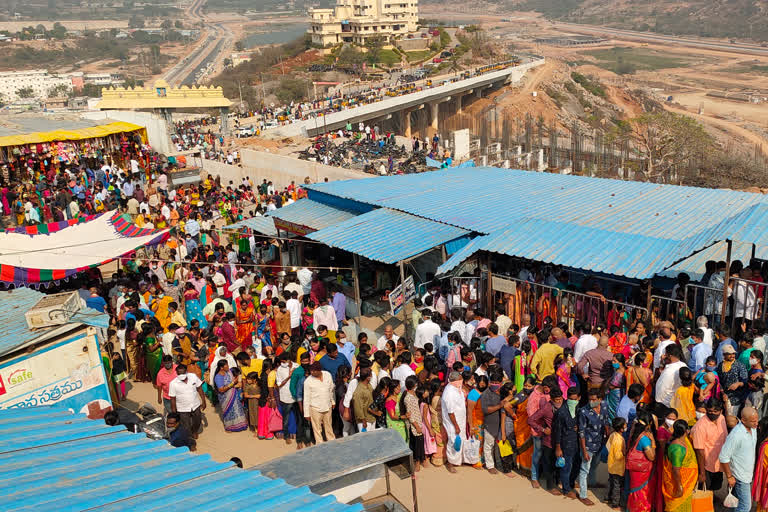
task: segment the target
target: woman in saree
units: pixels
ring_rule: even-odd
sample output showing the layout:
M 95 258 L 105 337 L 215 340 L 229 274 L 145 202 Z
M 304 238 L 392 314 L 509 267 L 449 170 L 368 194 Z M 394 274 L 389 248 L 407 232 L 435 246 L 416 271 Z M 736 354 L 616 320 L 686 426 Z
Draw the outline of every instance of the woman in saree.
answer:
M 504 408 L 506 413 L 514 418 L 514 430 L 518 469 L 529 475 L 532 467 L 533 445 L 533 439 L 532 432 L 528 423 L 527 404 L 528 399 L 536 384 L 536 380 L 534 376 L 530 376 L 525 379 L 522 391 L 516 394 L 512 400 Z M 505 397 L 500 394 L 501 399 Z
M 688 422 L 682 419 L 674 422 L 671 437 L 666 450 L 663 465 L 662 481 L 661 486 L 665 501 L 665 512 L 692 512 L 692 496 L 696 486 L 698 477 L 698 467 L 697 458 L 688 435 Z
M 201 289 L 199 299 L 199 303 L 202 311 L 215 297 L 215 293 L 217 289 L 213 281 L 211 276 L 207 276 L 205 283 Z
M 162 349 L 162 344 L 156 337 L 155 328 L 150 324 L 145 323 L 143 326 L 143 343 L 145 354 L 146 366 L 149 376 L 150 382 L 156 382 L 156 378 L 160 368 L 163 354 Z
M 625 358 L 623 354 L 619 353 L 613 355 L 612 365 L 613 369 L 613 374 L 608 382 L 608 392 L 606 401 L 608 408 L 608 414 L 611 421 L 614 418 L 620 401 L 623 395 L 625 387 L 625 377 L 626 373 Z
M 247 291 L 235 300 L 235 311 L 236 339 L 243 351 L 249 346 L 253 345 L 253 336 L 255 317 L 255 308 L 252 297 Z
M 184 299 L 185 311 L 187 324 L 191 325 L 193 320 L 198 320 L 201 329 L 205 329 L 208 327 L 208 323 L 202 312 L 202 308 L 199 301 L 200 295 L 190 281 L 185 284 L 185 290 L 183 295 Z
M 768 512 L 768 418 L 763 418 L 758 425 L 758 433 L 757 452 L 755 462 L 755 471 L 752 488 L 752 497 L 756 504 L 756 512 Z
M 129 373 L 132 374 L 134 380 L 141 382 L 143 381 L 139 379 L 138 366 L 139 355 L 138 336 L 138 332 L 136 328 L 136 322 L 135 318 L 129 318 L 126 322 L 125 341 L 126 339 L 126 353 Z
M 304 332 L 308 329 L 314 328 L 313 324 L 315 304 L 313 300 L 308 300 L 307 305 L 303 309 L 301 316 L 301 323 L 302 331 Z
M 654 510 L 661 511 L 665 510 L 664 506 L 665 498 L 662 487 L 662 479 L 664 462 L 666 458 L 666 449 L 672 435 L 672 428 L 675 422 L 678 418 L 677 411 L 673 409 L 668 409 L 666 415 L 663 419 L 659 418 L 659 425 L 656 431 L 656 440 L 657 444 L 655 462 L 655 470 L 652 481 L 652 489 L 654 498 Z
M 573 357 L 573 349 L 567 347 L 563 350 L 563 354 L 556 356 L 554 366 L 556 369 L 556 374 L 558 381 L 558 385 L 563 393 L 563 396 L 567 396 L 568 389 L 572 387 L 578 387 L 578 383 L 572 369 L 575 364 Z
M 467 415 L 469 426 L 468 434 L 480 441 L 479 453 L 480 457 L 479 462 L 472 466 L 476 469 L 482 469 L 484 460 L 483 458 L 484 428 L 484 417 L 480 401 L 480 396 L 487 388 L 489 384 L 489 380 L 487 376 L 483 375 L 474 376 L 475 384 L 469 391 L 467 398 Z M 464 373 L 470 373 L 470 378 L 475 374 L 469 372 Z
M 522 392 L 524 387 L 524 383 L 526 379 L 530 374 L 529 362 L 531 358 L 532 346 L 529 340 L 524 340 L 521 345 L 521 353 L 514 358 L 513 364 L 514 376 L 515 392 L 518 393 Z
M 386 423 L 388 428 L 395 430 L 403 439 L 407 446 L 408 442 L 407 426 L 408 414 L 404 411 L 400 411 L 400 400 L 401 386 L 399 381 L 394 379 L 389 382 L 389 392 L 385 404 L 387 415 Z
M 643 386 L 644 392 L 639 403 L 647 405 L 651 403 L 651 399 L 653 380 L 653 376 L 652 372 L 649 368 L 651 361 L 649 361 L 645 352 L 638 352 L 634 357 L 634 365 L 628 368 L 625 374 L 626 391 L 633 384 L 637 383 Z
M 435 445 L 435 450 L 431 458 L 432 465 L 438 467 L 443 465 L 445 460 L 445 451 L 446 433 L 441 420 L 442 413 L 441 408 L 442 385 L 440 381 L 434 380 L 429 381 L 429 404 L 428 406 L 431 430 L 434 435 Z
M 628 477 L 628 487 L 627 512 L 652 512 L 653 495 L 651 491 L 651 480 L 656 453 L 653 431 L 654 424 L 651 415 L 644 410 L 639 410 L 629 439 L 626 459 L 626 469 Z
M 220 411 L 225 431 L 230 432 L 238 432 L 248 429 L 248 424 L 243 405 L 237 392 L 237 388 L 239 384 L 239 380 L 234 377 L 229 368 L 229 363 L 224 359 L 218 362 L 215 371 L 214 383 L 218 396 Z
M 269 313 L 266 305 L 262 304 L 256 313 L 256 335 L 261 341 L 262 347 L 267 346 L 273 346 L 272 340 L 275 337 L 273 336 L 272 317 Z

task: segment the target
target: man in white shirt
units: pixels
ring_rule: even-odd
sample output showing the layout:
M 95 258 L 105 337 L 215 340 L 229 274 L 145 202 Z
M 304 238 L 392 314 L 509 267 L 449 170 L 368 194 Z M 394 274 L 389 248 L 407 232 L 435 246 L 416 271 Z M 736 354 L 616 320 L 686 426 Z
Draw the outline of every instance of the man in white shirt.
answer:
M 243 271 L 239 271 L 236 275 L 235 281 L 230 285 L 229 290 L 232 294 L 232 299 L 234 300 L 240 297 L 240 288 L 245 286 L 244 275 L 245 275 Z
M 387 325 L 384 330 L 384 334 L 378 338 L 376 345 L 377 350 L 385 350 L 387 341 L 392 341 L 396 344 L 399 337 L 394 333 L 391 325 Z
M 662 327 L 660 330 L 660 336 L 661 340 L 658 345 L 654 352 L 654 369 L 658 369 L 661 365 L 662 359 L 668 346 L 676 344 L 670 339 L 671 335 L 668 327 Z
M 664 354 L 665 365 L 660 375 L 656 384 L 656 401 L 670 408 L 670 404 L 676 390 L 681 384 L 679 373 L 680 369 L 687 366 L 682 360 L 682 348 L 673 342 L 666 349 Z
M 509 329 L 513 322 L 505 313 L 507 313 L 502 305 L 497 308 L 497 316 L 494 322 L 498 326 L 499 330 L 499 334 L 503 336 L 507 336 Z
M 520 337 L 521 342 L 528 340 L 527 332 L 530 326 L 530 315 L 526 313 L 521 316 L 521 327 L 518 333 L 519 339 Z
M 290 298 L 286 302 L 286 308 L 290 314 L 290 318 L 291 332 L 292 336 L 297 336 L 299 333 L 302 309 L 301 304 L 298 299 L 298 294 L 294 291 L 290 293 Z
M 223 297 L 224 295 L 224 287 L 226 283 L 226 278 L 222 272 L 221 272 L 220 268 L 217 264 L 215 267 L 215 271 L 212 277 L 213 282 L 216 287 L 216 292 L 218 296 Z
M 299 284 L 297 278 L 291 277 L 288 282 L 283 288 L 283 290 L 291 293 L 295 291 L 297 294 L 297 300 L 301 303 L 304 292 L 303 287 Z
M 417 326 L 415 334 L 414 348 L 421 348 L 423 349 L 426 343 L 432 343 L 434 348 L 436 346 L 435 337 L 441 335 L 440 327 L 436 323 L 431 320 L 432 312 L 428 310 L 423 310 L 422 313 L 423 322 Z
M 574 346 L 574 351 L 573 355 L 575 362 L 579 362 L 586 352 L 591 350 L 597 348 L 598 344 L 597 338 L 591 334 L 588 325 L 579 324 L 576 330 L 580 335 Z
M 455 308 L 451 310 L 451 316 L 453 321 L 450 328 L 450 332 L 458 332 L 461 338 L 463 343 L 468 346 L 470 341 L 468 337 L 468 333 L 467 326 L 463 319 L 463 311 L 459 308 Z
M 260 295 L 260 301 L 264 301 L 267 295 L 267 291 L 271 291 L 273 298 L 278 296 L 278 290 L 277 286 L 275 286 L 273 277 L 268 277 L 270 278 L 266 278 L 266 284 L 262 288 Z
M 290 358 L 287 352 L 282 352 L 278 358 L 279 364 L 276 370 L 276 384 L 281 405 L 281 410 L 284 411 L 283 418 L 283 432 L 286 433 L 284 437 L 287 444 L 291 444 L 292 435 L 288 434 L 288 425 L 290 414 L 288 413 L 293 407 L 295 400 L 291 394 L 289 384 L 291 375 L 297 366 Z
M 323 430 L 325 430 L 325 439 L 329 441 L 335 439 L 332 426 L 332 411 L 335 405 L 335 389 L 332 377 L 329 372 L 323 370 L 319 361 L 314 361 L 310 367 L 310 376 L 304 381 L 304 393 L 303 397 L 304 417 L 311 422 L 316 443 L 323 443 Z
M 163 355 L 173 356 L 172 347 L 172 343 L 176 336 L 175 331 L 180 327 L 175 323 L 171 323 L 168 327 L 169 331 L 163 334 L 161 340 Z
M 181 422 L 193 438 L 197 439 L 201 429 L 202 419 L 202 411 L 205 410 L 206 404 L 205 397 L 202 388 L 202 381 L 194 374 L 187 373 L 187 367 L 183 364 L 179 364 L 176 368 L 177 377 L 170 382 L 168 394 L 171 401 L 171 411 L 179 413 Z
M 301 268 L 297 273 L 297 277 L 300 284 L 303 290 L 303 293 L 299 295 L 309 296 L 311 289 L 311 285 L 312 281 L 313 273 L 312 271 L 306 268 Z
M 703 343 L 707 345 L 711 348 L 713 345 L 713 330 L 708 327 L 708 320 L 706 316 L 702 315 L 697 318 L 697 326 L 702 330 L 703 334 Z
M 404 352 L 397 357 L 397 359 L 400 363 L 392 372 L 392 378 L 400 382 L 401 389 L 405 390 L 405 381 L 408 376 L 416 374 L 410 366 L 411 358 L 410 352 Z
M 743 281 L 739 280 L 734 283 L 732 295 L 734 299 L 733 316 L 737 319 L 735 324 L 740 325 L 740 319 L 748 321 L 753 321 L 755 314 L 756 298 L 754 290 L 751 285 Z M 740 274 L 740 278 L 749 280 L 752 276 L 750 268 L 744 268 Z

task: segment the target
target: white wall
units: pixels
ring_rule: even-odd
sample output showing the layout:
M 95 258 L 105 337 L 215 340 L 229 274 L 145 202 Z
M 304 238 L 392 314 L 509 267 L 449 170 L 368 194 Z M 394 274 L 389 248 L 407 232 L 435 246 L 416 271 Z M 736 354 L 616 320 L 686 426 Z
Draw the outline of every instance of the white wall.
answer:
M 151 147 L 161 153 L 170 153 L 176 151 L 175 147 L 171 144 L 166 121 L 160 116 L 149 112 L 108 110 L 106 111 L 97 111 L 85 112 L 80 115 L 84 118 L 94 120 L 100 120 L 109 119 L 131 123 L 143 126 L 147 129 L 147 134 Z
M 245 176 L 250 177 L 254 183 L 261 183 L 264 178 L 273 182 L 277 188 L 287 187 L 292 180 L 297 184 L 302 184 L 307 176 L 314 183 L 324 181 L 326 177 L 330 181 L 367 178 L 373 175 L 359 171 L 330 166 L 286 156 L 277 155 L 269 152 L 245 149 L 241 151 L 241 167 L 233 166 L 210 160 L 204 160 L 203 165 L 204 174 L 220 174 L 223 183 L 227 184 L 231 179 L 237 186 Z

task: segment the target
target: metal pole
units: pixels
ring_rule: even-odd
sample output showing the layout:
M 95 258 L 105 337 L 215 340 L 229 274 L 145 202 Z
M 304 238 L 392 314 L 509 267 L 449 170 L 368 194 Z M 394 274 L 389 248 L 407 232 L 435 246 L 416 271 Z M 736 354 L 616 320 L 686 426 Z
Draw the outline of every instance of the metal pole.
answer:
M 359 334 L 362 330 L 361 319 L 362 315 L 361 306 L 361 301 L 359 281 L 359 254 L 353 254 L 354 264 L 354 287 L 355 301 L 357 309 L 356 322 L 357 320 L 357 333 Z
M 417 493 L 416 480 L 416 476 L 413 468 L 414 468 L 413 456 L 411 453 L 410 460 L 411 476 L 412 488 L 413 512 L 418 512 L 419 508 L 418 507 Z
M 404 334 L 406 338 L 408 338 L 409 332 L 406 312 L 406 308 L 405 297 L 406 297 L 405 290 L 404 264 L 403 259 L 399 263 L 401 283 L 402 312 L 404 329 Z
M 751 259 L 755 259 L 756 253 L 756 246 L 753 242 L 751 250 Z
M 647 313 L 648 317 L 645 320 L 652 329 L 654 325 L 650 325 L 651 320 L 652 308 L 652 278 L 646 281 L 647 285 L 646 299 L 647 309 Z
M 486 298 L 487 302 L 486 313 L 485 317 L 492 317 L 493 305 L 493 292 L 492 283 L 491 260 L 491 255 L 492 254 L 488 253 L 487 258 L 487 287 Z
M 721 312 L 721 325 L 725 325 L 724 324 L 726 317 L 728 301 L 729 291 L 730 271 L 732 251 L 732 240 L 728 239 L 727 242 L 727 249 L 726 264 L 724 280 L 723 291 L 723 298 Z

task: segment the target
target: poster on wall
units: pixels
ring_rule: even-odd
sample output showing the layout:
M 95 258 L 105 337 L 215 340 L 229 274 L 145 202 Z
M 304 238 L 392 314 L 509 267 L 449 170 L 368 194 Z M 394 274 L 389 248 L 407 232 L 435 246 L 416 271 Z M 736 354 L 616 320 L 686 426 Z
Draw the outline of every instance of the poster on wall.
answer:
M 389 293 L 389 298 L 391 313 L 394 316 L 398 315 L 402 309 L 403 306 L 413 300 L 416 296 L 416 290 L 414 280 L 412 276 L 405 279 L 405 296 L 402 292 L 402 284 L 395 287 L 393 291 Z
M 93 418 L 103 417 L 103 413 L 110 409 L 111 401 L 95 333 L 91 327 L 88 332 L 84 330 L 66 339 L 39 348 L 33 352 L 0 363 L 0 409 L 28 408 L 55 405 L 72 409 L 76 413 L 83 413 Z

